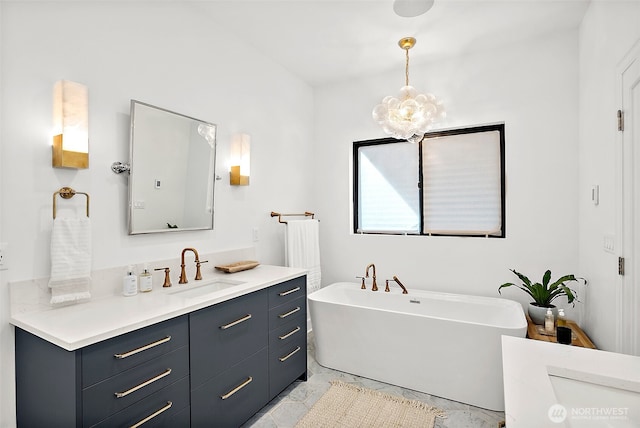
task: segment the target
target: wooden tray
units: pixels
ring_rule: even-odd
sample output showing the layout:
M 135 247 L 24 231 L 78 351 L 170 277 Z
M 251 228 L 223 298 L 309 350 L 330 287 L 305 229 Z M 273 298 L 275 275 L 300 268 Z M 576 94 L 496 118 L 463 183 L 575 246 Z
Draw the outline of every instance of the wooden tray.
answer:
M 248 260 L 246 261 L 242 261 L 225 265 L 215 266 L 215 268 L 224 272 L 229 273 L 233 273 L 251 269 L 259 265 L 259 262 L 255 261 Z

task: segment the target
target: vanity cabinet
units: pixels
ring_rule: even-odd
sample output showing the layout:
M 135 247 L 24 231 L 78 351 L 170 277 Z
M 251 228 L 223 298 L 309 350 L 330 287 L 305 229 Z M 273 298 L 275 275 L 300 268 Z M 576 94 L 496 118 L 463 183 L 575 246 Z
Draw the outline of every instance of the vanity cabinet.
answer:
M 269 375 L 267 365 L 268 332 L 267 327 L 267 294 L 265 289 L 190 314 L 192 342 L 191 349 L 192 384 L 192 414 L 194 426 L 206 426 L 215 421 L 215 427 L 232 427 L 241 425 L 268 402 Z
M 16 328 L 16 379 L 17 425 L 27 427 L 58 426 L 62 427 L 85 426 L 115 426 L 125 423 L 131 426 L 146 420 L 154 420 L 154 426 L 178 426 L 176 421 L 185 420 L 188 427 L 189 407 L 188 385 L 189 361 L 188 317 L 184 315 L 74 351 L 67 351 L 21 329 Z
M 269 392 L 269 399 L 273 398 L 289 385 L 292 379 L 303 377 L 306 381 L 307 355 L 306 348 L 307 344 L 306 325 L 306 277 L 303 277 L 284 282 L 268 289 L 269 299 L 269 373 L 270 377 Z
M 16 379 L 17 423 L 19 427 L 138 427 L 184 427 L 195 426 L 238 427 L 296 379 L 306 379 L 306 277 L 302 276 L 76 350 L 68 351 L 22 329 L 16 327 Z
M 299 277 L 218 305 L 195 312 L 190 315 L 191 340 L 191 375 L 192 383 L 191 402 L 193 426 L 207 426 L 213 422 L 216 427 L 237 427 L 244 423 L 260 409 L 295 380 L 299 378 L 306 380 L 306 277 Z

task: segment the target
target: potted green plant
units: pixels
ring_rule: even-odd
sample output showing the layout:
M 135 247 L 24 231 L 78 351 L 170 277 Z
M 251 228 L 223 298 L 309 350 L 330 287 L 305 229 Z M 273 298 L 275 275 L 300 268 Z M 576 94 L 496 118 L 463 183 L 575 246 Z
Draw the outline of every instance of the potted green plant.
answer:
M 585 278 L 576 278 L 573 274 L 565 275 L 551 283 L 551 271 L 547 270 L 544 274 L 541 282 L 537 282 L 533 283 L 529 278 L 513 269 L 509 269 L 520 279 L 521 284 L 509 283 L 502 284 L 498 289 L 500 295 L 503 288 L 514 286 L 519 288 L 533 298 L 533 302 L 529 302 L 528 313 L 532 321 L 536 324 L 544 324 L 544 317 L 548 308 L 551 308 L 555 318 L 557 315 L 557 307 L 551 303 L 560 296 L 566 296 L 568 302 L 574 306 L 577 300 L 577 292 L 565 284 L 569 282 L 582 280 L 586 284 Z

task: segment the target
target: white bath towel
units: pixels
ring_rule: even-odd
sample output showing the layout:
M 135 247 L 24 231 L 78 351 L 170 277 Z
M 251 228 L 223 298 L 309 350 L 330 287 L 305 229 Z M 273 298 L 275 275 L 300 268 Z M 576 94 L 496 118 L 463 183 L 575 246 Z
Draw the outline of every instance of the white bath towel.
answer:
M 311 220 L 300 220 L 288 221 L 286 235 L 286 255 L 287 265 L 291 267 L 304 268 L 309 270 L 307 277 L 307 294 L 320 289 L 321 283 L 320 249 L 319 246 L 319 224 L 318 220 L 313 219 Z
M 91 226 L 89 218 L 65 218 L 59 217 L 54 220 L 51 241 L 51 275 L 49 281 L 49 286 L 52 292 L 51 303 L 56 304 L 85 300 L 90 298 L 91 272 Z

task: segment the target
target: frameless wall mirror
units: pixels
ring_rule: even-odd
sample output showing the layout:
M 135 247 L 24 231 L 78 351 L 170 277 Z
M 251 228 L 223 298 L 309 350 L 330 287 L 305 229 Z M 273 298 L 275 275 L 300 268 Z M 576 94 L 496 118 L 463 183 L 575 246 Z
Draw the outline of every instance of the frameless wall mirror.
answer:
M 131 143 L 129 189 L 129 234 L 135 234 L 213 229 L 216 129 L 216 125 L 137 101 L 131 100 Z

